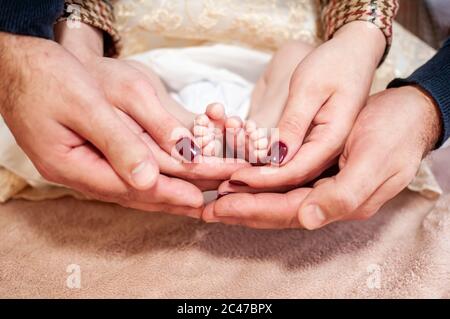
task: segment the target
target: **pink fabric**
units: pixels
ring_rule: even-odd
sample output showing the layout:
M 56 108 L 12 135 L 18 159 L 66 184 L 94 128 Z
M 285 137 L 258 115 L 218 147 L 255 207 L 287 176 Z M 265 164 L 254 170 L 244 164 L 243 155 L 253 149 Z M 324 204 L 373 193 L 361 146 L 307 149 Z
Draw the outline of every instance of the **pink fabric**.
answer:
M 176 297 L 180 298 L 199 297 L 209 298 L 252 297 L 298 298 L 309 297 L 450 297 L 450 172 L 447 167 L 450 160 L 450 149 L 433 154 L 433 168 L 446 194 L 436 201 L 429 200 L 415 193 L 405 191 L 389 203 L 372 220 L 336 224 L 315 232 L 300 230 L 278 231 L 260 231 L 216 224 L 208 225 L 186 218 L 138 212 L 107 204 L 79 201 L 71 198 L 39 202 L 13 201 L 0 206 L 0 297 Z M 67 267 L 72 264 L 80 265 L 81 274 L 81 289 L 71 289 L 66 286 Z

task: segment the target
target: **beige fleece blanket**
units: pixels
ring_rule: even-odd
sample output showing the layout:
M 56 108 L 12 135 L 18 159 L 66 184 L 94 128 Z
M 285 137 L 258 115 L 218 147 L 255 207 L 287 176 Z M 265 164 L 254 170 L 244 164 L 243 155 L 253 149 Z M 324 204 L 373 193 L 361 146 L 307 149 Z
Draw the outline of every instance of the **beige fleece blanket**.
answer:
M 450 148 L 432 156 L 432 166 L 445 192 L 438 200 L 430 200 L 412 191 L 405 191 L 389 203 L 371 220 L 336 224 L 314 232 L 300 230 L 278 231 L 261 231 L 215 224 L 209 225 L 187 218 L 133 211 L 112 205 L 66 198 L 52 201 L 32 202 L 16 200 L 0 206 L 0 297 L 175 297 L 179 298 L 202 297 L 206 298 L 257 297 L 261 298 L 338 297 L 450 297 L 450 173 L 447 168 L 450 160 Z

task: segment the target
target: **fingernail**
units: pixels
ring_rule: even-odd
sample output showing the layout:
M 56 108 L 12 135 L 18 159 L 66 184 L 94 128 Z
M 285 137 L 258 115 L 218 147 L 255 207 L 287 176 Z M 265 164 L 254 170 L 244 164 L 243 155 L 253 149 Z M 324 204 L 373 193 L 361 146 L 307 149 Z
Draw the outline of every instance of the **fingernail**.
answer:
M 179 153 L 186 161 L 191 162 L 193 161 L 195 157 L 199 155 L 201 152 L 200 148 L 195 144 L 193 140 L 188 137 L 182 137 L 176 144 L 176 149 Z
M 249 186 L 249 185 L 241 181 L 237 180 L 230 180 L 229 183 L 230 184 L 234 186 Z
M 195 212 L 190 212 L 186 214 L 188 215 L 187 216 L 192 218 L 195 219 L 200 219 L 201 217 L 199 213 Z
M 144 187 L 150 185 L 153 181 L 155 176 L 155 172 L 151 165 L 148 161 L 143 161 L 137 166 L 133 169 L 131 173 L 131 177 L 135 185 L 139 187 Z
M 260 167 L 264 166 L 269 162 L 264 159 L 263 160 L 259 160 L 259 161 L 255 163 L 251 163 L 252 166 L 256 167 Z
M 205 220 L 206 223 L 218 223 L 221 221 L 219 219 L 213 218 L 211 219 Z
M 268 156 L 270 162 L 274 164 L 281 164 L 285 158 L 287 154 L 288 150 L 288 148 L 284 142 L 279 141 L 274 143 L 273 143 L 269 151 L 267 156 Z
M 214 206 L 208 206 L 205 211 L 203 216 L 203 220 L 207 223 L 216 223 L 220 222 L 219 219 L 215 216 L 214 211 Z
M 302 214 L 301 220 L 303 225 L 306 229 L 313 230 L 318 228 L 323 225 L 326 219 L 326 217 L 324 213 L 320 207 L 316 205 L 310 205 L 305 208 L 301 214 Z
M 217 199 L 219 199 L 227 195 L 232 194 L 234 193 L 228 192 L 222 192 L 224 193 L 219 193 L 217 197 Z

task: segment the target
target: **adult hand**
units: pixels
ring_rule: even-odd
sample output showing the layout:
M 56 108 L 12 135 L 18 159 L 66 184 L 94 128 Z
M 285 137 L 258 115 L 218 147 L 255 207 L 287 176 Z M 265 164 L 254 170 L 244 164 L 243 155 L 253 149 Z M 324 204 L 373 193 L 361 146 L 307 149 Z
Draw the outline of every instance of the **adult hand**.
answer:
M 344 26 L 329 40 L 310 53 L 298 66 L 291 79 L 289 95 L 285 110 L 278 126 L 280 135 L 275 138 L 269 153 L 269 158 L 272 167 L 242 169 L 233 174 L 231 179 L 248 185 L 255 188 L 274 187 L 289 185 L 298 185 L 312 180 L 333 164 L 342 151 L 346 139 L 358 114 L 365 103 L 368 96 L 374 73 L 385 50 L 386 41 L 382 32 L 370 23 L 356 20 Z
M 159 101 L 156 91 L 146 73 L 135 64 L 129 61 L 103 57 L 103 35 L 99 30 L 82 23 L 79 28 L 69 28 L 65 22 L 60 22 L 56 28 L 56 37 L 59 43 L 78 58 L 92 77 L 96 79 L 110 104 L 128 116 L 144 129 L 148 138 L 147 142 L 151 144 L 153 153 L 162 173 L 186 179 L 205 180 L 227 180 L 233 172 L 240 168 L 250 166 L 243 161 L 221 159 L 213 157 L 202 157 L 199 148 L 193 144 L 190 131 L 164 108 Z M 174 146 L 181 137 L 186 137 L 180 147 Z M 181 150 L 185 160 L 181 161 L 177 152 Z
M 404 87 L 384 91 L 370 98 L 367 105 L 358 117 L 349 137 L 339 161 L 340 171 L 336 176 L 319 180 L 312 189 L 304 188 L 291 191 L 286 194 L 267 193 L 263 194 L 232 194 L 248 190 L 244 187 L 235 186 L 225 183 L 218 189 L 221 194 L 231 193 L 208 205 L 204 210 L 203 217 L 206 221 L 215 221 L 261 228 L 277 228 L 300 227 L 315 229 L 336 221 L 354 219 L 366 219 L 376 213 L 382 205 L 402 191 L 413 179 L 423 158 L 435 145 L 441 133 L 440 112 L 432 100 L 417 87 Z
M 129 128 L 106 99 L 96 82 L 85 70 L 78 60 L 56 43 L 46 40 L 0 33 L 0 57 L 1 63 L 0 82 L 2 86 L 0 93 L 0 112 L 18 143 L 29 157 L 39 171 L 47 180 L 73 188 L 98 199 L 116 202 L 126 206 L 154 211 L 161 210 L 198 216 L 203 200 L 200 190 L 188 182 L 163 176 L 158 173 L 158 167 L 147 144 Z

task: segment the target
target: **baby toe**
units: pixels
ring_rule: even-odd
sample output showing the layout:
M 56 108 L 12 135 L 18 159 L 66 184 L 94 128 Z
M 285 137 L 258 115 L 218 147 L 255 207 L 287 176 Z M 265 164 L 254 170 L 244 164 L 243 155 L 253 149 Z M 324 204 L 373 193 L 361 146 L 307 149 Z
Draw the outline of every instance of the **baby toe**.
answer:
M 264 163 L 264 161 L 267 156 L 267 151 L 265 150 L 261 150 L 255 149 L 251 151 L 251 158 L 249 159 L 250 163 Z
M 214 140 L 212 140 L 204 146 L 202 152 L 204 156 L 215 156 L 219 154 L 220 154 L 222 147 L 222 143 L 221 145 L 220 141 Z
M 194 124 L 197 125 L 204 126 L 208 126 L 211 121 L 210 121 L 209 117 L 205 114 L 200 114 L 198 115 L 197 115 L 194 121 Z
M 193 133 L 195 137 L 199 136 L 203 136 L 210 135 L 212 133 L 211 128 L 210 128 L 206 126 L 199 125 L 195 125 L 193 129 Z
M 251 134 L 253 132 L 257 130 L 257 125 L 254 121 L 250 120 L 248 120 L 247 122 L 246 120 L 245 126 L 245 130 L 247 134 Z
M 266 154 L 269 145 L 269 141 L 267 137 L 263 137 L 254 141 L 253 142 L 254 148 L 258 150 L 266 150 Z
M 214 136 L 213 134 L 209 134 L 202 136 L 198 136 L 194 138 L 195 143 L 201 148 L 203 148 L 207 145 L 212 141 L 213 141 L 215 137 Z
M 256 141 L 260 139 L 262 139 L 267 137 L 267 133 L 266 129 L 262 128 L 257 128 L 259 129 L 256 129 L 252 132 L 251 132 L 249 136 L 252 141 Z
M 219 120 L 224 119 L 225 115 L 225 109 L 223 105 L 219 103 L 213 103 L 207 106 L 205 114 L 211 119 L 215 121 Z
M 225 127 L 231 129 L 239 129 L 243 127 L 243 122 L 240 118 L 236 116 L 232 116 L 227 119 L 225 123 Z

